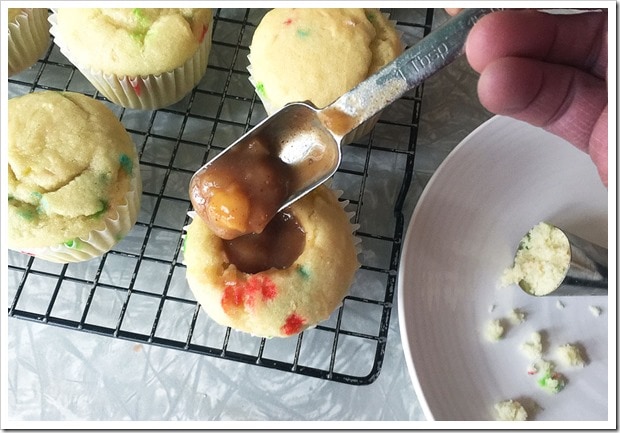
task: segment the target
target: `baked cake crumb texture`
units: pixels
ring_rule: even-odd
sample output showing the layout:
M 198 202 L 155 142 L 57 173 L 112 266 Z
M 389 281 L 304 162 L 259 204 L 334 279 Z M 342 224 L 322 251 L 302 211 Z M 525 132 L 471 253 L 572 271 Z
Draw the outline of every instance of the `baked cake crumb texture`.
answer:
M 525 312 L 517 308 L 510 310 L 508 317 L 510 321 L 513 325 L 517 325 L 522 323 L 526 320 L 526 316 Z
M 503 338 L 504 332 L 504 327 L 501 319 L 491 319 L 487 324 L 485 330 L 485 334 L 486 338 L 490 341 L 497 341 Z
M 526 421 L 528 416 L 527 412 L 521 403 L 515 400 L 510 399 L 498 402 L 494 406 L 496 413 L 497 420 L 502 421 Z
M 570 265 L 570 244 L 565 234 L 560 229 L 542 221 L 535 226 L 521 239 L 515 256 L 513 265 L 505 270 L 501 278 L 501 285 L 505 287 L 512 284 L 518 284 L 529 293 L 536 296 L 543 296 L 555 290 L 562 282 Z
M 542 338 L 540 332 L 533 332 L 530 337 L 530 339 L 523 343 L 520 347 L 523 353 L 524 353 L 531 359 L 537 359 L 541 357 L 543 352 L 542 342 Z
M 566 365 L 572 367 L 578 367 L 583 368 L 586 364 L 582 352 L 578 346 L 571 344 L 566 344 L 562 345 L 557 348 L 557 353 L 561 361 Z

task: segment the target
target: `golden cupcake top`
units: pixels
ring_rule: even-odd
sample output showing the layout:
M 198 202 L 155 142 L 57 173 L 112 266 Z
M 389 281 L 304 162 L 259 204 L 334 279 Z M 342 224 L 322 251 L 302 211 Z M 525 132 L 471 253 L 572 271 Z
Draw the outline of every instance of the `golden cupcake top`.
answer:
M 207 8 L 58 8 L 55 15 L 56 23 L 54 30 L 60 47 L 71 52 L 71 57 L 78 67 L 89 67 L 94 70 L 121 76 L 156 75 L 180 67 L 188 59 L 192 57 L 207 34 L 212 22 L 212 10 Z
M 378 9 L 336 8 L 297 9 L 277 8 L 267 13 L 261 21 L 254 34 L 250 48 L 250 71 L 257 91 L 263 101 L 268 100 L 274 111 L 289 102 L 311 100 L 317 107 L 324 107 L 352 88 L 400 54 L 404 50 L 398 33 L 390 22 Z
M 69 92 L 44 91 L 13 98 L 8 101 L 8 177 L 9 241 L 12 249 L 49 246 L 69 241 L 75 237 L 87 235 L 89 231 L 103 224 L 100 220 L 123 199 L 129 188 L 130 179 L 139 168 L 134 144 L 120 121 L 102 102 L 80 94 Z
M 220 238 L 196 215 L 186 230 L 184 245 L 184 258 L 187 269 L 186 275 L 193 294 L 211 318 L 222 325 L 263 337 L 287 337 L 298 333 L 329 317 L 348 292 L 358 267 L 356 240 L 352 233 L 354 227 L 350 221 L 351 215 L 344 210 L 335 193 L 325 185 L 321 185 L 275 217 L 261 234 L 251 234 L 228 241 Z

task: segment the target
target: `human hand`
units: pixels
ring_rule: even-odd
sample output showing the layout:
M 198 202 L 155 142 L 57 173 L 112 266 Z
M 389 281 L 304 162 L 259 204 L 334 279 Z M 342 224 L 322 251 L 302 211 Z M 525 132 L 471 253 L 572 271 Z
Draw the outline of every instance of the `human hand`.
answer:
M 608 165 L 607 33 L 607 12 L 597 12 L 574 15 L 552 15 L 531 10 L 509 10 L 490 14 L 482 18 L 471 30 L 466 43 L 466 56 L 472 68 L 481 74 L 478 84 L 478 95 L 483 106 L 493 113 L 510 116 L 543 128 L 565 139 L 590 155 L 597 168 L 602 181 L 607 187 Z M 448 10 L 451 15 L 459 10 Z

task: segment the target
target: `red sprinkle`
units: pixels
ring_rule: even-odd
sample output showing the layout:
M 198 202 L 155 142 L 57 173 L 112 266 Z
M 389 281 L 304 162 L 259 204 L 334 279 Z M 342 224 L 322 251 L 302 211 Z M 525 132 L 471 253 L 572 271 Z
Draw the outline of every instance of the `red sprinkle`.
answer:
M 277 295 L 277 291 L 275 283 L 267 277 L 263 276 L 252 276 L 248 281 L 249 284 L 256 285 L 260 287 L 261 295 L 264 300 L 274 299 Z
M 252 275 L 247 281 L 230 283 L 226 285 L 221 301 L 222 307 L 227 314 L 231 313 L 236 309 L 244 306 L 253 309 L 257 301 L 264 301 L 272 299 L 277 296 L 277 288 L 274 282 L 266 276 L 262 275 Z
M 292 18 L 289 18 L 283 22 L 283 24 L 288 25 L 290 25 L 292 22 L 293 21 Z
M 298 333 L 301 329 L 305 322 L 303 318 L 295 313 L 288 316 L 284 324 L 281 328 L 281 332 L 286 335 L 292 335 Z
M 243 303 L 243 292 L 238 285 L 230 285 L 225 288 L 223 297 L 221 301 L 223 309 L 227 312 L 234 308 L 242 307 Z
M 199 38 L 199 42 L 202 43 L 207 32 L 209 27 L 208 25 L 209 24 L 205 25 L 204 24 L 202 32 Z
M 141 94 L 142 87 L 141 84 L 141 80 L 138 78 L 132 78 L 134 79 L 129 79 L 129 81 L 137 96 L 140 96 Z

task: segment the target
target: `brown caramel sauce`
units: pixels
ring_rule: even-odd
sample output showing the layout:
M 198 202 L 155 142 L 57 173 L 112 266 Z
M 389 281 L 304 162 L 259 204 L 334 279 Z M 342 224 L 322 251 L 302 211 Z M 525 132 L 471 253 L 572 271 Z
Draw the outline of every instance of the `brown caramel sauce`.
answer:
M 253 274 L 273 268 L 280 269 L 285 269 L 291 266 L 304 250 L 305 244 L 305 232 L 298 221 L 290 211 L 284 210 L 274 217 L 260 234 L 249 234 L 230 240 L 224 240 L 224 250 L 230 263 L 234 264 L 240 271 Z
M 244 272 L 253 273 L 272 268 L 282 269 L 291 265 L 303 251 L 305 244 L 305 233 L 290 211 L 277 212 L 294 192 L 317 180 L 338 162 L 339 154 L 337 146 L 326 145 L 324 140 L 332 140 L 331 134 L 313 124 L 316 114 L 311 110 L 290 110 L 280 119 L 254 136 L 246 147 L 233 146 L 194 175 L 190 183 L 190 197 L 194 210 L 213 232 L 224 241 L 226 254 L 231 262 Z M 321 122 L 337 135 L 345 135 L 355 124 L 356 120 L 338 109 L 329 109 L 319 113 Z M 288 128 L 294 133 L 290 136 L 278 135 L 279 128 Z
M 350 132 L 356 124 L 356 119 L 334 107 L 325 109 L 319 112 L 319 116 L 324 125 L 336 135 L 343 136 Z
M 285 199 L 289 196 L 293 173 L 291 167 L 272 155 L 259 141 L 253 141 L 247 149 L 231 149 L 220 158 L 215 159 L 208 169 L 198 172 L 192 179 L 190 186 L 190 196 L 194 209 L 217 236 L 223 239 L 231 239 L 249 233 L 260 233 L 268 222 L 275 215 Z
M 224 250 L 230 263 L 234 264 L 240 271 L 248 273 L 257 273 L 271 268 L 284 269 L 290 266 L 303 251 L 305 244 L 305 232 L 290 210 L 278 211 L 284 199 L 288 197 L 294 174 L 292 168 L 270 153 L 257 139 L 250 144 L 249 149 L 241 150 L 233 148 L 209 165 L 208 170 L 203 170 L 193 177 L 190 186 L 190 197 L 195 211 L 214 233 L 223 240 Z

